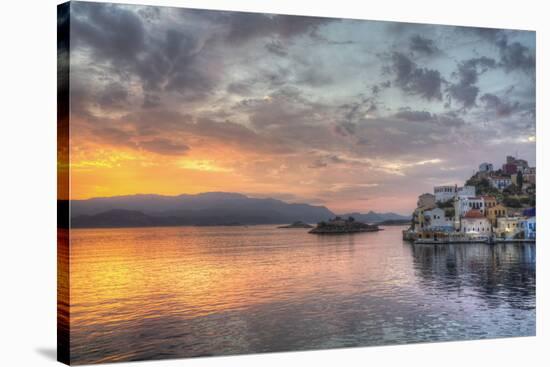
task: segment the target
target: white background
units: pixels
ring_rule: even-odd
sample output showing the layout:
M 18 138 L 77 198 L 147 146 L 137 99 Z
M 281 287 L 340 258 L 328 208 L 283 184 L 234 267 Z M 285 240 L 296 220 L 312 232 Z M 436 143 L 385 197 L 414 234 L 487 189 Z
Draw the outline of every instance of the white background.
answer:
M 0 92 L 0 285 L 0 366 L 38 366 L 55 364 L 56 332 L 56 19 L 56 0 L 19 1 L 3 2 L 0 12 Z M 550 23 L 544 1 L 418 0 L 376 0 L 372 1 L 340 0 L 321 3 L 321 0 L 184 0 L 160 1 L 138 1 L 144 4 L 340 17 L 537 30 L 537 157 L 538 175 L 537 306 L 537 337 L 479 341 L 345 349 L 323 351 L 176 360 L 139 363 L 148 366 L 301 366 L 305 365 L 330 366 L 338 365 L 479 366 L 532 366 L 547 365 L 550 354 L 548 287 L 549 242 L 548 193 L 548 149 L 543 149 L 544 142 L 550 141 L 545 123 L 544 98 L 548 104 L 549 73 L 545 69 L 549 61 Z

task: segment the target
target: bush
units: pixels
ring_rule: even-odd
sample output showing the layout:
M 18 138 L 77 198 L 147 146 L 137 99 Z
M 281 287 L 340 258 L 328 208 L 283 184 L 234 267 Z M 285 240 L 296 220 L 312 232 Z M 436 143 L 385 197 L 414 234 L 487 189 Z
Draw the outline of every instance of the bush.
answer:
M 521 202 L 518 198 L 514 197 L 505 197 L 503 200 L 503 204 L 508 207 L 517 208 L 521 207 Z

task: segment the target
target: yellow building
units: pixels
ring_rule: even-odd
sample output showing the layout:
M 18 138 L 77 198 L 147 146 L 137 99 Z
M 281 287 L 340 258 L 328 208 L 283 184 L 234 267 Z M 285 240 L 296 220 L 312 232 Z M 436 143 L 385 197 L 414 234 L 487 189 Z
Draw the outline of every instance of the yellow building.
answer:
M 497 226 L 495 230 L 497 237 L 511 239 L 516 237 L 524 232 L 524 218 L 520 217 L 503 217 L 497 219 Z
M 431 206 L 424 206 L 416 208 L 413 214 L 413 227 L 414 231 L 419 232 L 424 230 L 428 225 L 428 224 L 425 217 L 425 211 L 427 211 L 433 209 L 433 207 Z
M 508 211 L 506 207 L 501 204 L 496 204 L 486 210 L 486 216 L 490 221 L 492 226 L 495 227 L 497 226 L 497 218 L 500 218 L 507 217 L 508 213 Z

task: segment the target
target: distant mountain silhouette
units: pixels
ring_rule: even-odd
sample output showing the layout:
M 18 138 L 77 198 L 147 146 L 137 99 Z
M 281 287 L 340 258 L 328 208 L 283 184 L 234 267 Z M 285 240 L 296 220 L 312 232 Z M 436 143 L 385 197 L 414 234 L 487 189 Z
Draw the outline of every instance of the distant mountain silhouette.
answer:
M 71 205 L 71 226 L 76 227 L 123 227 L 177 225 L 224 225 L 247 224 L 277 224 L 288 223 L 300 220 L 312 223 L 330 219 L 335 214 L 323 206 L 314 206 L 306 204 L 293 204 L 270 198 L 266 199 L 251 198 L 241 194 L 216 192 L 193 195 L 166 196 L 158 195 L 136 195 L 105 198 L 96 198 L 85 200 L 72 200 Z
M 306 204 L 289 203 L 270 198 L 252 198 L 238 193 L 211 192 L 192 195 L 167 196 L 150 194 L 142 194 L 71 201 L 71 227 L 125 227 L 191 225 L 285 224 L 299 221 L 310 223 L 315 223 L 333 218 L 335 214 L 324 206 L 317 206 Z M 379 214 L 372 212 L 366 214 L 352 213 L 344 216 L 353 216 L 356 220 L 371 223 L 379 222 L 390 219 L 401 219 L 408 218 L 392 213 Z
M 368 223 L 379 223 L 387 221 L 411 220 L 411 216 L 405 216 L 397 214 L 391 212 L 385 213 L 378 213 L 371 211 L 367 212 L 369 213 L 363 214 L 355 212 L 341 215 L 341 217 L 346 218 L 351 216 L 357 221 Z

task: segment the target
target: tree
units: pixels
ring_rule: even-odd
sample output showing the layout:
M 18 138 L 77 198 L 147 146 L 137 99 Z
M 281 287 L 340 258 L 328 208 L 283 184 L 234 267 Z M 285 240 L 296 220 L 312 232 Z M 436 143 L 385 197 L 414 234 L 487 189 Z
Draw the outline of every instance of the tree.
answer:
M 519 188 L 521 191 L 523 184 L 523 174 L 521 170 L 519 172 L 518 170 L 516 181 Z
M 514 197 L 508 196 L 504 198 L 503 203 L 504 205 L 508 207 L 517 208 L 521 207 L 521 203 L 519 199 Z

